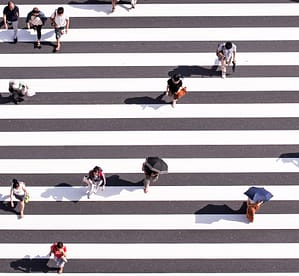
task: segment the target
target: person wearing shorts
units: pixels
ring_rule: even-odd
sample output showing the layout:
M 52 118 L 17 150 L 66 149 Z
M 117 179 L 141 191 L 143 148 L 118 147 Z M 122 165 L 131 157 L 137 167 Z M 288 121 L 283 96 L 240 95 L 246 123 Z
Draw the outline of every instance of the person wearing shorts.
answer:
M 237 48 L 235 44 L 229 41 L 228 42 L 222 43 L 218 45 L 216 52 L 217 56 L 221 63 L 222 78 L 225 79 L 226 77 L 226 70 L 227 66 L 229 66 L 232 61 L 234 66 L 235 66 L 236 62 L 236 52 Z
M 63 7 L 59 7 L 58 9 L 54 11 L 54 13 L 50 16 L 52 26 L 54 26 L 56 39 L 57 41 L 57 46 L 55 49 L 55 51 L 59 51 L 60 49 L 61 43 L 60 41 L 61 37 L 64 33 L 67 34 L 69 27 L 70 21 L 68 15 L 65 14 L 64 9 Z
M 54 242 L 51 247 L 50 250 L 49 256 L 54 255 L 54 259 L 58 268 L 57 272 L 59 273 L 57 274 L 61 274 L 63 271 L 65 263 L 67 263 L 67 257 L 66 253 L 67 251 L 66 246 L 62 243 L 64 242 L 58 241 L 60 242 Z
M 174 74 L 167 82 L 167 86 L 165 94 L 168 96 L 172 96 L 173 98 L 172 107 L 175 107 L 178 99 L 176 95 L 177 92 L 181 89 L 183 84 L 181 78 L 182 77 L 178 74 Z
M 98 166 L 95 166 L 90 172 L 89 170 L 88 176 L 84 176 L 82 181 L 88 185 L 88 198 L 89 200 L 92 194 L 96 194 L 100 186 L 102 187 L 102 191 L 106 190 L 105 189 L 106 181 L 105 173 L 104 175 L 102 168 Z
M 14 205 L 13 198 L 16 198 L 20 203 L 20 218 L 23 218 L 24 216 L 25 201 L 25 197 L 29 195 L 27 190 L 25 186 L 25 183 L 16 179 L 13 179 L 12 182 L 10 194 L 10 197 L 11 207 L 14 208 Z
M 159 177 L 159 173 L 153 171 L 145 164 L 147 163 L 143 163 L 142 168 L 143 171 L 145 175 L 144 184 L 144 193 L 148 193 L 150 184 L 151 184 L 151 180 L 153 182 L 155 182 L 157 181 Z

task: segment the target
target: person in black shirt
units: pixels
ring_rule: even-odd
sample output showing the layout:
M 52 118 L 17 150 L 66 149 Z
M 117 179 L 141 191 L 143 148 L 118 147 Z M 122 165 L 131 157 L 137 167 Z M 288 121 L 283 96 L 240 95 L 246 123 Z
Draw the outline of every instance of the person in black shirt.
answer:
M 177 100 L 176 93 L 181 89 L 183 84 L 181 79 L 179 78 L 182 77 L 178 74 L 174 74 L 167 82 L 166 95 L 174 97 L 173 98 L 172 106 L 175 107 Z
M 142 168 L 143 171 L 145 175 L 144 184 L 144 193 L 148 193 L 149 189 L 149 188 L 151 181 L 155 182 L 157 181 L 159 177 L 159 173 L 153 171 L 145 164 L 147 163 L 143 163 Z
M 3 9 L 3 24 L 5 29 L 8 29 L 8 25 L 12 25 L 12 26 L 14 30 L 14 43 L 17 43 L 18 41 L 17 35 L 18 29 L 19 10 L 19 9 L 15 4 L 13 1 L 9 1 L 7 6 Z

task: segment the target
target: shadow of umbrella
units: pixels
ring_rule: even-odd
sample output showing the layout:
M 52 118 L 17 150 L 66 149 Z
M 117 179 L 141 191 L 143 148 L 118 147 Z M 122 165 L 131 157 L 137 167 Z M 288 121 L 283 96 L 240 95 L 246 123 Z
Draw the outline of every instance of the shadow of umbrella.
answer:
M 297 152 L 293 153 L 284 153 L 279 156 L 278 160 L 280 160 L 284 163 L 292 163 L 296 166 L 299 167 L 299 153 Z
M 209 224 L 222 220 L 236 221 L 243 222 L 247 222 L 245 215 L 247 206 L 246 202 L 242 202 L 242 204 L 239 209 L 235 210 L 225 204 L 217 205 L 213 204 L 209 204 L 195 212 L 196 216 L 196 223 L 202 223 Z M 199 216 L 201 215 L 210 215 L 208 216 Z

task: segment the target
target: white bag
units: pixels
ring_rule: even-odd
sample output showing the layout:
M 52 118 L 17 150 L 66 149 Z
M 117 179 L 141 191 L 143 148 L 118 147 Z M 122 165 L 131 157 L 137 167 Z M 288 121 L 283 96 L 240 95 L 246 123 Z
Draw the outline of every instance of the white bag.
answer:
M 25 93 L 26 96 L 31 97 L 35 95 L 37 93 L 32 90 L 28 88 L 27 87 L 27 91 Z

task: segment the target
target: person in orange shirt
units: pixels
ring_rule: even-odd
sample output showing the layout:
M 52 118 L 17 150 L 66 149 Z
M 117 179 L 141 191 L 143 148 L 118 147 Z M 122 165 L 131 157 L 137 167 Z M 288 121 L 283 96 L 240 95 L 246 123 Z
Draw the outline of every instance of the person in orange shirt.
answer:
M 247 203 L 247 205 L 246 216 L 249 222 L 254 222 L 254 217 L 255 213 L 259 210 L 263 202 L 263 201 L 256 202 L 248 198 Z
M 54 255 L 54 259 L 56 262 L 58 269 L 58 271 L 56 271 L 60 274 L 63 272 L 64 266 L 67 261 L 66 254 L 67 250 L 65 245 L 60 241 L 52 244 L 49 255 L 50 257 L 53 253 Z

